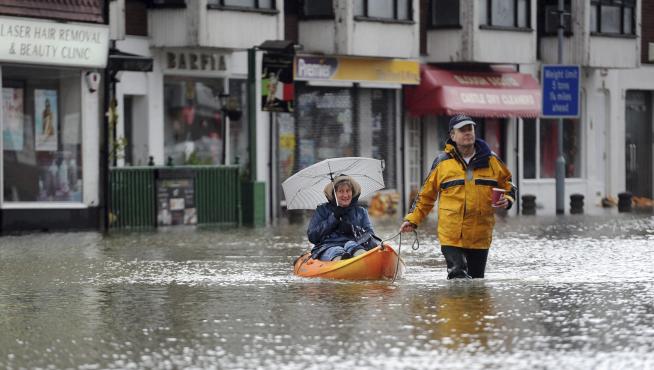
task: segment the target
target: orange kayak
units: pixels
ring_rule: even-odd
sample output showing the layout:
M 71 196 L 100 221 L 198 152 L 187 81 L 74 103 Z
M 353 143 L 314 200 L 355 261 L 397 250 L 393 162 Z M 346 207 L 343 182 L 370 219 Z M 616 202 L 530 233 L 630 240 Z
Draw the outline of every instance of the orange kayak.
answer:
M 315 277 L 331 279 L 364 280 L 375 280 L 401 278 L 405 270 L 405 265 L 403 261 L 389 244 L 384 244 L 384 246 L 378 246 L 363 254 L 345 260 L 335 261 L 324 261 L 312 259 L 309 252 L 305 253 L 296 260 L 294 266 L 294 274 L 303 277 Z

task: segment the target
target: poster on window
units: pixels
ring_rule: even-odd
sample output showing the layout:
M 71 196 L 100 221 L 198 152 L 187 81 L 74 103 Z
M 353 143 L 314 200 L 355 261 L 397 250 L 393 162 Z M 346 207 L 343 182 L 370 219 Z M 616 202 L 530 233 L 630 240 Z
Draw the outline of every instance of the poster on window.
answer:
M 3 132 L 3 147 L 5 151 L 21 151 L 23 148 L 23 134 L 24 130 L 23 126 L 24 98 L 22 88 L 2 88 L 3 102 L 3 121 L 4 125 Z
M 157 197 L 157 222 L 159 226 L 176 225 L 193 225 L 197 224 L 197 214 L 195 205 L 194 178 L 165 178 L 163 179 L 157 179 L 156 185 Z
M 35 89 L 34 94 L 35 114 L 34 112 L 35 128 L 35 149 L 38 151 L 57 151 L 57 130 L 58 124 L 57 119 L 58 115 L 57 108 L 57 91 L 53 90 Z
M 293 60 L 292 54 L 285 54 L 265 53 L 262 62 L 262 110 L 266 111 L 283 112 L 294 112 Z

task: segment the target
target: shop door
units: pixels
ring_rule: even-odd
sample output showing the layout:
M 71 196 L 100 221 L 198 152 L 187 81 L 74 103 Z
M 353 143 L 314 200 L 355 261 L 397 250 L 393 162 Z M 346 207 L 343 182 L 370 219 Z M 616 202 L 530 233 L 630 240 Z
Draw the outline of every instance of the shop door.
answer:
M 626 189 L 635 196 L 652 198 L 652 163 L 653 159 L 652 152 L 653 139 L 652 132 L 652 97 L 650 92 L 644 91 L 628 91 L 626 98 L 626 133 L 625 138 L 626 158 Z

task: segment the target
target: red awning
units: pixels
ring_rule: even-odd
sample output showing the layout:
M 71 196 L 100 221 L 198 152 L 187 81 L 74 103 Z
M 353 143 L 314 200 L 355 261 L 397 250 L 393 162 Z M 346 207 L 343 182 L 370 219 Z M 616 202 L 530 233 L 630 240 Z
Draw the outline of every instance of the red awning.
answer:
M 406 87 L 405 103 L 408 113 L 414 116 L 431 115 L 452 115 L 461 113 L 478 117 L 539 117 L 541 109 L 541 95 L 539 83 L 529 74 L 513 72 L 476 72 L 451 71 L 423 65 L 421 65 L 421 85 Z

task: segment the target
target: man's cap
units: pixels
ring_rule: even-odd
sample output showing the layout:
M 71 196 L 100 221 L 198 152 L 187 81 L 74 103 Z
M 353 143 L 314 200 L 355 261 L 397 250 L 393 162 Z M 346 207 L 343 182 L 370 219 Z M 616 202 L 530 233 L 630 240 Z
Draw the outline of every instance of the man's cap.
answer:
M 449 122 L 449 131 L 452 131 L 454 129 L 458 129 L 463 127 L 467 125 L 471 125 L 476 126 L 476 124 L 472 119 L 472 118 L 466 115 L 461 114 L 452 117 Z

